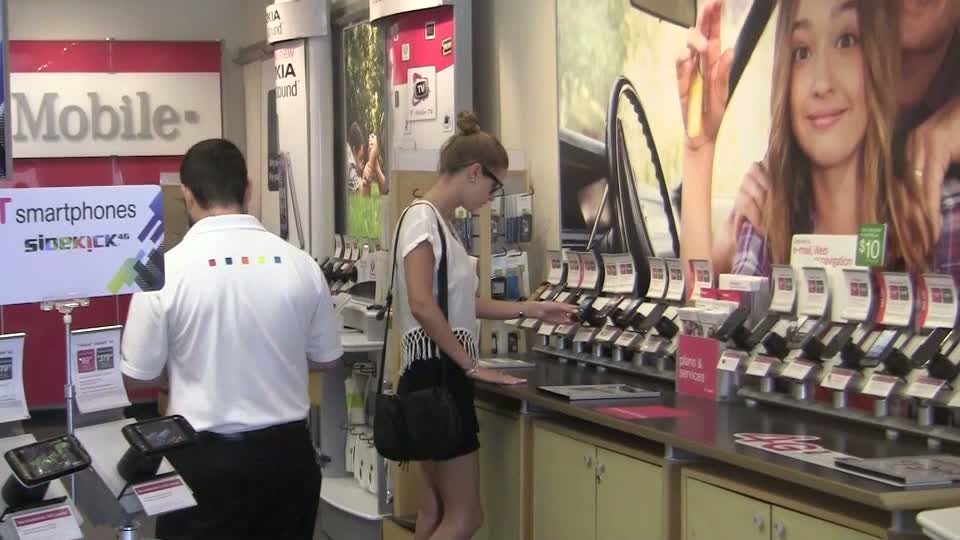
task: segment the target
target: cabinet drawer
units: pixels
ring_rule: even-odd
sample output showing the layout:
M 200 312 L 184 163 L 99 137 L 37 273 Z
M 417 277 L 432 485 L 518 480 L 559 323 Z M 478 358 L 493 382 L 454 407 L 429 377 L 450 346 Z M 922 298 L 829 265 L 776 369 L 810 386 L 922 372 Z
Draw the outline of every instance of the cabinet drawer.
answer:
M 803 514 L 776 506 L 772 506 L 772 540 L 879 540 L 878 538 L 841 526 Z
M 693 479 L 686 479 L 684 486 L 684 540 L 770 540 L 770 528 L 771 508 L 769 504 Z

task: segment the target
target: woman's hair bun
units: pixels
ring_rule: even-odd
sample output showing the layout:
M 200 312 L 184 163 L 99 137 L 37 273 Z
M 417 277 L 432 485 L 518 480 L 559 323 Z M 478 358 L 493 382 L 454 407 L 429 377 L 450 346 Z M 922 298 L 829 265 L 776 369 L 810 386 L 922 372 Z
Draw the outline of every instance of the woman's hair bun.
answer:
M 479 120 L 476 114 L 471 111 L 463 111 L 458 114 L 457 121 L 457 127 L 459 135 L 472 135 L 480 132 Z

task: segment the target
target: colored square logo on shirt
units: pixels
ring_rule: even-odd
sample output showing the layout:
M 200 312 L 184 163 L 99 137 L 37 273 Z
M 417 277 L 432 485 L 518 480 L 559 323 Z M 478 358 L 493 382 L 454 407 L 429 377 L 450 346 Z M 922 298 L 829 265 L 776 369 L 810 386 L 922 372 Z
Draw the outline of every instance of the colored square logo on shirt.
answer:
M 261 264 L 261 265 L 266 263 L 266 257 L 262 256 L 258 257 L 258 263 Z
M 277 256 L 275 257 L 274 258 L 274 262 L 277 264 L 281 264 L 281 257 Z
M 225 260 L 225 264 L 228 265 L 232 265 L 233 263 L 233 259 L 230 257 L 226 257 Z
M 211 267 L 215 267 L 217 264 L 215 259 L 211 259 L 209 260 L 208 261 L 208 265 Z
M 249 258 L 245 256 L 241 258 L 241 261 L 243 265 L 248 265 L 249 263 Z

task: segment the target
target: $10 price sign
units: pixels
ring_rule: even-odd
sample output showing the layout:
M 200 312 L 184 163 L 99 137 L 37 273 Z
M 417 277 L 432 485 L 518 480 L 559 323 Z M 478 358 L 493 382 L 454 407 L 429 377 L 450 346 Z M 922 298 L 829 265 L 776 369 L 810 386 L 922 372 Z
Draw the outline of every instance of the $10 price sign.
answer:
M 865 224 L 860 226 L 858 237 L 857 246 L 856 265 L 866 267 L 882 267 L 884 263 L 885 257 L 887 234 L 887 224 Z

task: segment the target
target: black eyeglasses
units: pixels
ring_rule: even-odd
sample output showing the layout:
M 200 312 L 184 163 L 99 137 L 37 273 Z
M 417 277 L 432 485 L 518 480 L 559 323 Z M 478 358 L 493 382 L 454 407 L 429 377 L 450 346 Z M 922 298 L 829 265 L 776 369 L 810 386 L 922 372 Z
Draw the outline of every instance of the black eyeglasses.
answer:
M 493 180 L 494 184 L 490 191 L 491 196 L 498 197 L 504 195 L 503 188 L 503 182 L 491 171 L 484 165 L 480 164 L 483 175 Z

